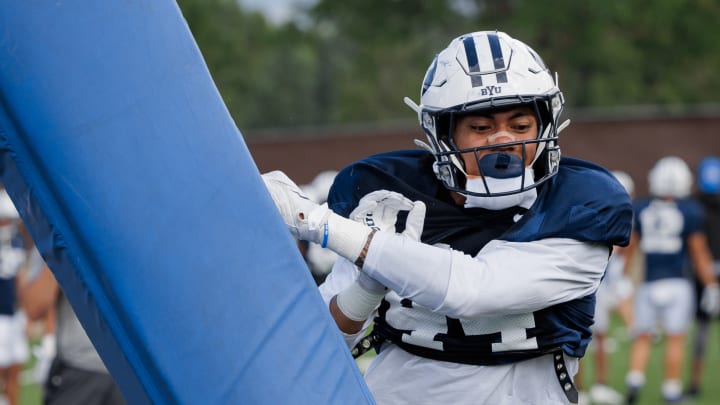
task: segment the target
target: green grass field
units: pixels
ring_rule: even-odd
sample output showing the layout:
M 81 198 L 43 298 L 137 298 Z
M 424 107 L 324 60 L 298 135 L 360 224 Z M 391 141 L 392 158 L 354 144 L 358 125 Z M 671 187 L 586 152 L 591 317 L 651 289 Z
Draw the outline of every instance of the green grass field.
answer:
M 34 364 L 34 360 L 31 355 L 31 359 L 25 364 L 21 380 L 23 384 L 21 392 L 20 405 L 38 405 L 42 404 L 42 388 L 35 384 L 30 382 L 31 378 L 30 377 Z
M 716 321 L 711 330 L 708 347 L 702 394 L 697 400 L 687 403 L 699 405 L 715 405 L 720 404 L 720 384 L 715 384 L 718 370 L 720 370 L 720 326 Z M 630 343 L 625 332 L 619 325 L 618 319 L 613 319 L 613 324 L 610 335 L 614 340 L 616 344 L 610 358 L 610 386 L 619 391 L 624 393 L 624 380 L 628 364 Z M 664 342 L 661 338 L 654 346 L 650 362 L 646 371 L 647 382 L 638 403 L 646 405 L 655 405 L 663 403 L 660 393 L 660 387 L 663 376 L 663 366 L 662 359 Z M 21 405 L 38 405 L 42 403 L 42 394 L 40 388 L 33 384 L 23 385 Z M 594 352 L 592 346 L 583 360 L 583 386 L 589 388 L 592 383 L 594 374 L 593 363 Z M 689 334 L 684 383 L 689 378 L 690 346 L 694 330 Z M 365 360 L 372 356 L 372 351 L 361 358 Z M 28 362 L 26 369 L 32 367 L 32 362 Z
M 688 401 L 687 404 L 708 405 L 715 405 L 720 404 L 720 384 L 714 384 L 717 380 L 717 373 L 720 368 L 720 325 L 715 321 L 708 337 L 705 371 L 703 375 L 702 393 L 700 397 L 692 401 Z M 620 322 L 617 318 L 613 320 L 611 335 L 617 344 L 616 349 L 610 356 L 610 369 L 609 382 L 611 387 L 625 394 L 625 385 L 624 381 L 629 361 L 630 342 L 625 331 L 619 326 Z M 653 346 L 651 358 L 646 370 L 646 384 L 639 399 L 638 404 L 654 405 L 663 403 L 660 388 L 662 383 L 664 366 L 663 362 L 664 346 L 664 339 L 660 338 Z M 584 387 L 589 388 L 593 381 L 594 368 L 593 361 L 594 351 L 592 346 L 582 361 L 583 381 Z M 683 380 L 684 385 L 689 383 L 692 343 L 694 332 L 694 326 L 688 335 Z

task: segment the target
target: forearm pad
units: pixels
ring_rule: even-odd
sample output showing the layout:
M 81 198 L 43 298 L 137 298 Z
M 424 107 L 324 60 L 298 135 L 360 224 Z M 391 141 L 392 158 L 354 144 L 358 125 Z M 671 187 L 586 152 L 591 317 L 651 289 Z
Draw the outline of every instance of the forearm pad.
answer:
M 364 290 L 356 284 L 352 284 L 349 288 L 343 291 L 337 295 L 336 303 L 339 309 L 345 316 L 354 321 L 365 321 L 380 303 L 385 294 L 374 294 Z
M 365 321 L 375 310 L 382 300 L 388 290 L 381 284 L 363 273 L 361 273 L 356 281 L 352 283 L 349 287 L 338 294 L 336 298 L 336 303 L 339 310 L 348 318 L 354 321 Z

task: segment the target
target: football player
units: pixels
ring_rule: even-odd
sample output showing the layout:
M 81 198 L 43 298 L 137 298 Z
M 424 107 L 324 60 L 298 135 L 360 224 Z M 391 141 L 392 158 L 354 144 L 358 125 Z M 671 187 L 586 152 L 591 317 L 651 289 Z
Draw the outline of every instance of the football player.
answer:
M 558 137 L 564 100 L 556 81 L 535 51 L 526 44 L 500 31 L 482 31 L 459 36 L 434 58 L 423 81 L 419 105 L 405 99 L 416 112 L 429 144 L 418 141 L 422 149 L 383 153 L 357 162 L 340 171 L 330 192 L 329 206 L 313 204 L 281 171 L 264 174 L 264 180 L 290 231 L 298 238 L 317 242 L 341 255 L 320 291 L 351 348 L 373 324 L 373 334 L 363 340 L 374 344 L 379 353 L 365 373 L 366 381 L 378 404 L 428 404 L 451 403 L 498 404 L 564 404 L 578 401 L 572 378 L 591 338 L 595 296 L 613 245 L 626 245 L 630 237 L 632 210 L 628 194 L 609 172 L 591 163 L 560 156 Z
M 645 380 L 644 371 L 650 354 L 653 332 L 658 325 L 667 336 L 665 351 L 665 374 L 662 386 L 662 395 L 666 402 L 679 402 L 682 398 L 681 372 L 684 359 L 685 338 L 694 307 L 693 288 L 685 270 L 685 263 L 689 257 L 704 287 L 700 306 L 708 313 L 716 314 L 720 308 L 720 290 L 712 270 L 712 260 L 703 230 L 703 211 L 697 202 L 688 198 L 692 185 L 692 174 L 686 163 L 679 157 L 669 156 L 658 160 L 649 173 L 648 182 L 651 198 L 637 200 L 634 205 L 635 215 L 635 225 L 627 254 L 629 258 L 639 248 L 645 259 L 644 281 L 638 286 L 635 297 L 633 334 L 634 338 L 631 350 L 629 371 L 626 378 L 628 387 L 627 403 L 635 403 Z
M 716 278 L 720 276 L 720 157 L 707 157 L 701 161 L 697 168 L 698 184 L 698 200 L 704 209 L 705 216 L 704 229 L 713 260 L 713 267 Z M 702 282 L 696 277 L 695 283 L 696 289 L 696 310 L 697 330 L 693 344 L 693 356 L 691 376 L 687 392 L 689 397 L 696 397 L 700 395 L 707 341 L 710 330 L 710 322 L 717 317 L 704 311 L 700 303 L 703 287 Z
M 17 281 L 18 275 L 25 263 L 27 255 L 20 229 L 21 225 L 20 217 L 5 188 L 0 185 L 0 386 L 5 398 L 10 405 L 20 404 L 20 374 L 22 366 L 29 357 L 29 349 L 25 331 L 26 321 L 25 314 L 18 310 L 18 300 Z
M 594 360 L 594 382 L 590 388 L 588 402 L 600 405 L 617 405 L 624 401 L 622 394 L 610 387 L 608 383 L 608 350 L 613 341 L 608 336 L 612 311 L 617 311 L 626 327 L 631 327 L 632 301 L 631 296 L 634 287 L 629 276 L 624 273 L 626 258 L 624 248 L 615 246 L 613 250 L 603 280 L 598 289 L 596 296 L 595 321 L 592 327 L 595 353 Z M 634 183 L 630 175 L 623 171 L 616 170 L 611 172 L 624 187 L 632 199 L 634 192 Z M 577 379 L 581 379 L 582 363 L 581 368 L 577 375 Z M 585 393 L 581 392 L 581 396 Z

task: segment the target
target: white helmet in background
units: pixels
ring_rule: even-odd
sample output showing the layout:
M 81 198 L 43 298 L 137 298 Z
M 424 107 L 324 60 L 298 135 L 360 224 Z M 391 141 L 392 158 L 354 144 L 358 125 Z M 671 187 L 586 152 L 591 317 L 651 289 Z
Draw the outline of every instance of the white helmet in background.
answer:
M 0 191 L 0 244 L 5 245 L 11 242 L 11 241 L 16 234 L 20 224 L 20 219 L 19 214 L 15 207 L 6 190 L 3 187 Z M 16 273 L 17 269 L 15 265 L 17 261 L 13 258 L 12 253 L 6 252 L 9 256 L 0 261 L 0 273 L 5 276 Z
M 684 198 L 689 196 L 692 188 L 693 176 L 688 166 L 684 160 L 675 156 L 670 156 L 659 159 L 650 171 L 648 177 L 649 190 L 651 195 L 657 197 L 661 197 Z
M 19 220 L 19 214 L 15 207 L 6 190 L 3 187 L 0 191 L 0 219 L 5 220 Z
M 616 170 L 611 172 L 614 176 L 621 184 L 625 189 L 628 194 L 632 197 L 634 194 L 635 187 L 634 182 L 630 175 L 624 171 Z
M 559 133 L 558 122 L 564 103 L 562 93 L 542 60 L 534 50 L 524 43 L 498 31 L 481 31 L 463 35 L 455 39 L 435 57 L 426 74 L 422 86 L 419 106 L 406 97 L 405 102 L 418 113 L 419 121 L 430 143 L 429 147 L 435 156 L 434 168 L 436 175 L 448 189 L 467 195 L 475 195 L 485 197 L 518 193 L 535 187 L 557 174 L 560 157 L 560 149 L 557 142 Z M 534 158 L 535 179 L 527 184 L 524 180 L 517 190 L 500 193 L 467 191 L 464 187 L 466 174 L 461 154 L 486 149 L 502 148 L 503 144 L 460 150 L 456 146 L 452 136 L 458 116 L 501 108 L 520 106 L 529 106 L 535 111 L 539 129 L 537 139 L 512 143 L 522 145 L 524 151 L 526 144 L 537 143 L 537 151 Z
M 311 199 L 315 202 L 321 204 L 327 201 L 329 191 L 338 172 L 334 170 L 325 170 L 327 171 L 320 172 L 310 183 L 300 186 L 301 190 Z

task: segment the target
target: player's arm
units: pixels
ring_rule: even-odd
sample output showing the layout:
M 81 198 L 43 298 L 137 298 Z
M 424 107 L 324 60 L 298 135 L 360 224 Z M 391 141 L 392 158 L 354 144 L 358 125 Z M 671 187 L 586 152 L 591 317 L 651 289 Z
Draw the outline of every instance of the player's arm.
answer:
M 296 238 L 316 243 L 328 248 L 347 260 L 359 269 L 363 267 L 363 262 L 375 233 L 385 233 L 394 235 L 396 219 L 400 211 L 408 211 L 405 230 L 397 237 L 419 239 L 422 232 L 425 215 L 425 205 L 421 202 L 413 202 L 398 193 L 386 190 L 377 190 L 362 197 L 348 219 L 334 213 L 326 204 L 318 205 L 308 198 L 297 185 L 282 172 L 276 171 L 263 174 L 263 179 L 271 196 L 290 231 Z M 351 335 L 356 335 L 380 303 L 387 291 L 386 287 L 364 273 L 357 273 L 351 282 L 342 290 L 331 296 L 329 302 L 331 312 L 342 331 Z M 372 216 L 371 223 L 366 220 Z M 347 342 L 352 336 L 346 336 Z
M 353 347 L 364 334 L 372 322 L 373 315 L 377 306 L 385 294 L 385 290 L 381 292 L 381 296 L 372 301 L 372 307 L 366 307 L 367 313 L 359 317 L 363 319 L 353 319 L 340 309 L 337 303 L 337 299 L 338 295 L 359 293 L 361 295 L 365 294 L 361 291 L 354 291 L 359 272 L 356 266 L 351 262 L 344 258 L 339 258 L 334 265 L 331 272 L 323 283 L 319 286 L 319 290 L 324 300 L 328 305 L 331 314 L 341 332 L 342 332 L 348 347 Z M 347 307 L 346 312 L 352 312 Z
M 329 304 L 330 312 L 338 327 L 344 334 L 351 335 L 359 334 L 363 328 L 367 319 L 363 320 L 354 320 L 347 316 L 337 305 L 337 296 L 333 296 Z
M 296 237 L 323 245 L 352 262 L 372 279 L 396 291 L 400 296 L 411 299 L 421 305 L 452 317 L 469 317 L 497 314 L 525 313 L 591 294 L 597 289 L 609 257 L 609 247 L 560 238 L 520 243 L 493 241 L 475 258 L 458 251 L 447 250 L 417 242 L 423 227 L 406 227 L 405 232 L 413 235 L 399 235 L 388 232 L 374 232 L 365 224 L 338 216 L 325 206 L 319 206 L 308 199 L 284 173 L 274 172 L 262 176 L 274 201 L 289 229 Z M 409 212 L 407 221 L 422 224 L 426 207 L 420 202 L 415 202 Z
M 57 282 L 47 265 L 44 265 L 39 274 L 33 279 L 24 283 L 21 287 L 19 296 L 21 304 L 30 320 L 36 320 L 41 318 L 53 308 L 57 299 L 59 291 L 59 287 Z
M 713 272 L 713 261 L 707 242 L 707 238 L 703 232 L 695 232 L 688 236 L 687 241 L 688 251 L 693 264 L 693 266 L 698 277 L 705 286 L 716 284 L 718 284 Z
M 326 291 L 322 294 L 329 303 L 330 311 L 338 326 L 343 333 L 357 336 L 367 328 L 374 313 L 388 290 L 385 286 L 370 277 L 364 272 L 358 271 L 362 265 L 357 260 L 352 263 L 346 259 L 342 259 L 337 262 L 340 271 L 343 267 L 352 268 L 343 272 L 347 275 L 343 278 L 352 280 L 343 282 L 337 277 L 333 277 L 329 287 L 321 286 L 321 291 Z M 372 225 L 372 230 L 368 235 L 360 255 L 365 255 L 374 234 L 378 231 L 394 235 L 398 214 L 402 211 L 409 211 L 405 223 L 405 229 L 400 235 L 404 238 L 419 240 L 424 224 L 425 214 L 424 203 L 414 203 L 399 193 L 387 190 L 376 190 L 362 197 L 357 206 L 348 217 L 359 224 L 368 226 Z M 328 295 L 327 289 L 335 292 Z M 352 276 L 348 277 L 349 272 Z
M 714 274 L 713 269 L 712 257 L 708 246 L 706 237 L 703 232 L 693 232 L 687 238 L 688 252 L 698 278 L 703 283 L 704 287 L 699 306 L 706 312 L 714 315 L 720 313 L 720 287 Z
M 616 271 L 619 273 L 614 273 L 612 278 L 607 279 L 612 281 L 608 284 L 613 290 L 616 295 L 621 301 L 633 294 L 634 286 L 632 276 L 632 270 L 634 265 L 631 265 L 632 258 L 636 251 L 635 246 L 630 249 L 630 244 L 637 243 L 637 241 L 633 241 L 633 236 L 631 232 L 629 246 L 622 246 L 614 245 L 612 251 L 610 261 L 606 270 L 606 278 L 609 271 Z M 611 265 L 618 268 L 610 268 Z
M 399 295 L 434 311 L 451 317 L 465 318 L 530 312 L 589 295 L 597 289 L 608 262 L 609 249 L 606 245 L 592 244 L 564 238 L 553 238 L 530 242 L 511 242 L 495 240 L 487 244 L 475 258 L 458 251 L 431 246 L 385 234 L 378 234 L 372 241 L 363 270 L 373 278 L 392 289 Z
M 633 259 L 636 255 L 639 246 L 640 236 L 638 232 L 634 230 L 631 233 L 630 240 L 628 246 L 623 248 L 615 245 L 614 249 L 613 254 L 615 254 L 615 250 L 620 249 L 621 254 L 624 256 L 624 260 L 623 275 L 626 277 L 630 277 L 632 272 Z

